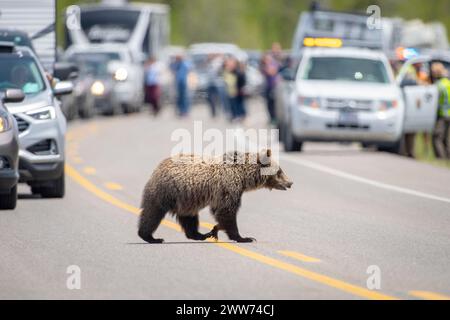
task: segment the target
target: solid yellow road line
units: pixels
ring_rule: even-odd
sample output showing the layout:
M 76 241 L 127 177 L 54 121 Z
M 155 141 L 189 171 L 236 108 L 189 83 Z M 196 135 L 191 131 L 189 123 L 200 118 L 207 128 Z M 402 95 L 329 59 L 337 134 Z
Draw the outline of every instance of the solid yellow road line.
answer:
M 440 294 L 427 291 L 409 291 L 408 294 L 415 297 L 427 300 L 450 300 L 450 297 Z
M 68 176 L 69 176 L 88 191 L 104 201 L 109 203 L 119 208 L 136 215 L 140 215 L 140 209 L 126 203 L 116 198 L 104 191 L 97 187 L 91 182 L 85 178 L 80 174 L 70 165 L 66 164 L 65 169 Z M 181 228 L 176 224 L 170 221 L 164 220 L 166 221 L 161 222 L 166 226 L 181 232 Z
M 83 171 L 85 174 L 92 175 L 96 174 L 96 169 L 92 167 L 87 167 L 83 168 Z
M 363 298 L 381 300 L 393 300 L 397 298 L 384 294 L 361 287 L 314 272 L 305 269 L 255 252 L 247 249 L 242 248 L 234 244 L 216 242 L 215 244 L 220 247 L 236 253 L 240 255 L 273 267 L 325 285 Z M 126 203 L 114 197 L 100 189 L 87 179 L 80 174 L 71 166 L 66 164 L 66 173 L 75 181 L 87 190 L 99 198 L 119 208 L 136 215 L 140 215 L 140 209 Z M 181 231 L 181 229 L 178 225 L 165 219 L 162 224 L 174 230 Z M 211 224 L 202 222 L 201 226 L 209 229 L 214 226 Z
M 72 160 L 73 162 L 77 164 L 81 164 L 83 161 L 84 160 L 80 157 L 74 157 Z
M 320 259 L 314 258 L 297 252 L 291 251 L 279 251 L 277 252 L 285 256 L 298 260 L 303 262 L 314 263 L 320 262 Z
M 106 182 L 104 185 L 107 189 L 115 191 L 118 191 L 123 190 L 123 187 L 119 184 L 112 182 Z

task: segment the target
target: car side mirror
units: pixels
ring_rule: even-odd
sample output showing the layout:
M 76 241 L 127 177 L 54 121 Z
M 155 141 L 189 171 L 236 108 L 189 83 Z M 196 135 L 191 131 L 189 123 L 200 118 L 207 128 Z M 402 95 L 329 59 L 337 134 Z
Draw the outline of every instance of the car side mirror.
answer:
M 405 77 L 400 83 L 400 87 L 403 88 L 409 86 L 416 86 L 418 85 L 416 81 L 412 79 Z
M 19 89 L 7 89 L 5 92 L 3 99 L 3 102 L 6 103 L 18 103 L 23 101 L 25 97 L 25 95 L 23 91 Z
M 56 83 L 53 89 L 53 93 L 55 96 L 59 96 L 71 94 L 73 90 L 73 84 L 69 81 L 61 81 Z
M 283 70 L 281 73 L 282 78 L 287 81 L 294 81 L 295 79 L 295 71 L 291 69 L 288 68 L 288 69 Z

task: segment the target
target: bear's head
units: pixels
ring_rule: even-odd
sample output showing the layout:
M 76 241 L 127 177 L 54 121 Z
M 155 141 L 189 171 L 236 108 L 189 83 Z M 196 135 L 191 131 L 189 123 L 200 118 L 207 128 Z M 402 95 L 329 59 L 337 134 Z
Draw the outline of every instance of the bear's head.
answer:
M 270 149 L 268 150 L 264 150 L 258 154 L 258 162 L 261 166 L 261 173 L 266 177 L 264 187 L 270 189 L 270 190 L 274 189 L 279 190 L 285 190 L 290 189 L 293 183 L 283 171 L 279 165 L 272 159 L 272 153 Z

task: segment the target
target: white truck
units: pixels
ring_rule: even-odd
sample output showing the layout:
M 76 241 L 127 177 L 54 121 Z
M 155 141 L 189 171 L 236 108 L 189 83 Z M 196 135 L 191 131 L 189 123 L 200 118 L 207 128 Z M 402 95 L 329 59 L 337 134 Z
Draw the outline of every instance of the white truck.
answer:
M 36 53 L 43 66 L 49 72 L 52 74 L 56 56 L 56 35 L 55 31 L 56 9 L 56 0 L 2 0 L 0 6 L 0 30 L 14 30 L 26 32 L 31 40 Z

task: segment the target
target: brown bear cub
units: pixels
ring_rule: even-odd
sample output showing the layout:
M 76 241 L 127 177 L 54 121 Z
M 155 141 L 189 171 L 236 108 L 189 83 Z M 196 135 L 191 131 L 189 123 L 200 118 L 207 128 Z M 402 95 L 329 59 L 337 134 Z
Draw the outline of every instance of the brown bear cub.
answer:
M 244 192 L 264 188 L 282 190 L 290 188 L 293 184 L 272 159 L 271 150 L 266 150 L 259 154 L 234 152 L 225 154 L 223 157 L 207 159 L 192 155 L 181 155 L 164 160 L 154 171 L 144 190 L 141 207 L 142 211 L 139 223 L 139 236 L 148 243 L 162 243 L 164 239 L 156 239 L 152 236 L 162 220 L 168 212 L 176 216 L 187 238 L 194 240 L 218 239 L 218 231 L 222 230 L 226 232 L 230 240 L 241 242 L 252 242 L 256 239 L 240 237 L 236 219 L 241 202 L 241 198 Z M 217 224 L 208 234 L 199 233 L 199 210 L 209 206 Z

